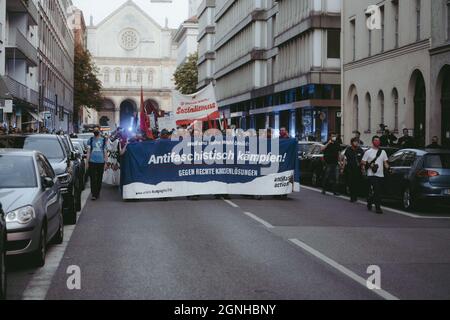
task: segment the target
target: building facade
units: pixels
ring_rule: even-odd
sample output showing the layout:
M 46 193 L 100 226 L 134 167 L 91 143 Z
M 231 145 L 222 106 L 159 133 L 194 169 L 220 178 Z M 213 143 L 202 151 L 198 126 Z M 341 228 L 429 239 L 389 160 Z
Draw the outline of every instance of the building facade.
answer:
M 214 48 L 215 44 L 215 0 L 203 0 L 198 7 L 198 20 L 199 24 L 198 45 L 198 89 L 201 89 L 205 87 L 210 83 L 214 81 L 215 65 L 215 52 Z
M 98 116 L 101 125 L 113 128 L 117 126 L 128 128 L 133 125 L 140 105 L 140 99 L 141 87 L 144 91 L 146 108 L 149 114 L 155 113 L 160 116 L 165 112 L 172 112 L 172 89 L 174 89 L 173 76 L 176 66 L 177 46 L 172 40 L 175 30 L 166 27 L 162 27 L 133 2 L 129 0 L 111 14 L 96 26 L 88 26 L 87 31 L 88 48 L 99 71 L 98 75 L 103 85 L 103 95 L 105 99 Z
M 177 45 L 177 67 L 185 63 L 187 59 L 190 55 L 195 54 L 198 50 L 198 45 L 197 41 L 198 33 L 198 20 L 196 16 L 192 16 L 187 20 L 183 22 L 177 31 L 174 36 L 174 41 Z
M 72 4 L 71 0 L 38 0 L 39 24 L 39 42 L 38 49 L 39 71 L 40 99 L 40 105 L 39 110 L 43 115 L 45 126 L 50 130 L 62 130 L 66 132 L 73 132 L 73 106 L 74 84 L 74 38 L 69 21 Z
M 245 0 L 228 1 L 224 0 L 216 0 L 214 20 L 215 24 L 215 48 L 214 79 L 216 83 L 216 93 L 220 106 L 233 125 L 242 128 L 272 128 L 276 130 L 285 126 L 293 136 L 309 137 L 319 140 L 325 140 L 330 131 L 339 133 L 341 127 L 340 118 L 340 20 L 341 0 L 283 0 L 279 1 Z
M 378 3 L 379 25 L 376 29 L 368 28 L 366 10 L 373 3 L 368 0 L 348 0 L 343 2 L 342 20 L 343 42 L 343 110 L 344 118 L 343 127 L 346 140 L 350 139 L 356 129 L 361 132 L 363 141 L 370 142 L 372 136 L 380 133 L 380 124 L 384 124 L 397 135 L 407 128 L 414 136 L 419 147 L 430 143 L 432 136 L 438 136 L 446 143 L 450 143 L 449 72 L 450 57 L 449 48 L 450 1 L 444 0 L 429 1 L 423 0 L 405 0 L 383 1 Z
M 37 28 L 39 19 L 38 12 L 35 1 L 10 0 L 1 0 L 0 5 L 0 93 L 0 125 L 10 129 L 22 130 L 39 127 L 39 112 L 38 107 L 39 103 L 38 84 L 38 35 Z

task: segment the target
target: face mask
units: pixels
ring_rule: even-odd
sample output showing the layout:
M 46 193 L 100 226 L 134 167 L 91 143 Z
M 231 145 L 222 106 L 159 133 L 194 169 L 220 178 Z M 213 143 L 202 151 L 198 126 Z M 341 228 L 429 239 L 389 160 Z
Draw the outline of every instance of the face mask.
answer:
M 332 139 L 333 142 L 336 142 L 337 140 L 336 136 L 335 138 L 334 136 Z
M 381 144 L 381 142 L 380 141 L 376 141 L 374 142 L 373 143 L 374 147 L 379 148 Z

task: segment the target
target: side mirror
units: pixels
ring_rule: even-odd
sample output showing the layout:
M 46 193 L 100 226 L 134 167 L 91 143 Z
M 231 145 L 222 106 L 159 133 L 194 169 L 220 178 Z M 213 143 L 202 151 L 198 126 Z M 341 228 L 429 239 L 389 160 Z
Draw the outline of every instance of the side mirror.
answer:
M 70 157 L 72 161 L 76 160 L 77 158 L 77 152 L 76 151 L 72 151 L 71 153 L 71 157 Z
M 44 177 L 43 179 L 42 177 L 42 187 L 45 189 L 52 188 L 54 186 L 54 182 L 52 178 L 48 177 Z

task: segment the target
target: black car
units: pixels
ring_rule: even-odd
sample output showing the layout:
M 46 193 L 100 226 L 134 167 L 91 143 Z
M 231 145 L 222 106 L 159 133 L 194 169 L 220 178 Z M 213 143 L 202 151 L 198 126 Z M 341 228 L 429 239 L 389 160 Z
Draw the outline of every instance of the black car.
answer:
M 5 212 L 3 210 L 1 202 L 0 204 L 0 300 L 6 299 L 6 290 L 7 286 L 6 271 L 6 252 L 7 236 L 5 216 Z
M 324 162 L 324 158 L 322 149 L 323 145 L 319 143 L 315 143 L 310 146 L 308 151 L 300 158 L 300 175 L 301 183 L 312 184 L 313 186 L 317 186 L 320 184 L 320 180 L 323 173 Z
M 405 210 L 411 210 L 430 201 L 446 203 L 450 203 L 450 150 L 431 150 L 406 149 L 398 151 L 389 158 L 390 172 L 386 175 L 383 196 L 385 198 L 400 200 Z
M 69 136 L 67 135 L 60 135 L 61 138 L 68 153 L 74 156 L 71 159 L 73 171 L 73 174 L 77 177 L 76 182 L 77 180 L 77 185 L 75 185 L 75 205 L 76 211 L 81 211 L 81 194 L 84 189 L 85 175 L 85 171 L 83 168 L 83 154 L 78 150 L 74 146 Z
M 76 224 L 77 214 L 81 205 L 81 192 L 79 176 L 79 160 L 76 152 L 72 151 L 68 144 L 63 140 L 63 136 L 43 134 L 34 134 L 32 135 L 12 135 L 0 136 L 0 148 L 34 150 L 39 151 L 46 156 L 55 172 L 61 185 L 61 193 L 63 197 L 63 203 L 64 219 L 67 224 Z

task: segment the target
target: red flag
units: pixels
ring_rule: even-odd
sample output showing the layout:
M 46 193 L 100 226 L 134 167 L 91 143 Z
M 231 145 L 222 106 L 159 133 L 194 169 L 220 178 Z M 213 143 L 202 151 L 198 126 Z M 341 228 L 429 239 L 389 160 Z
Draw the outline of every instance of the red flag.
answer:
M 153 140 L 154 138 L 153 133 L 150 127 L 150 122 L 147 114 L 145 108 L 145 106 L 143 88 L 141 86 L 141 97 L 140 116 L 140 128 L 142 132 L 146 134 L 148 138 Z

